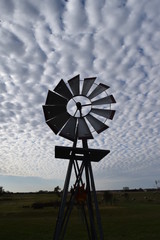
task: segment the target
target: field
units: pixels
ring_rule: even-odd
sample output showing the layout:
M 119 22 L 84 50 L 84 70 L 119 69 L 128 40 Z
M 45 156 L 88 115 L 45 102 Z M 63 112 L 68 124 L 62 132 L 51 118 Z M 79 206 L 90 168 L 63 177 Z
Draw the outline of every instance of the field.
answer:
M 100 203 L 100 208 L 104 233 L 104 240 L 156 240 L 160 239 L 160 192 L 156 191 L 138 192 L 129 192 L 125 193 L 121 192 L 112 192 L 113 197 L 112 202 L 106 202 L 102 201 L 103 194 L 98 192 L 98 199 Z M 59 200 L 58 196 L 53 193 L 43 194 L 45 193 L 37 194 L 5 194 L 0 197 L 0 240 L 52 240 L 58 209 L 56 206 L 51 206 L 51 202 L 55 202 Z M 83 222 L 81 211 L 75 206 L 71 216 L 65 238 L 65 240 L 82 240 L 88 239 Z M 36 209 L 31 206 L 35 203 L 43 203 L 45 207 Z

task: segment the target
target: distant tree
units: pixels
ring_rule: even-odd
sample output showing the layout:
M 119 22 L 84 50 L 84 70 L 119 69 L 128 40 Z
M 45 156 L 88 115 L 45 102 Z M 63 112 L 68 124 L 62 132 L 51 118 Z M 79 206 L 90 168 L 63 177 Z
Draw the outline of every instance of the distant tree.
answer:
M 46 190 L 39 190 L 38 193 L 41 194 L 45 194 L 49 192 Z
M 160 185 L 159 187 L 160 183 L 160 180 L 155 180 L 156 188 L 159 189 L 160 189 Z
M 4 192 L 4 190 L 2 186 L 0 186 L 0 194 L 1 196 Z
M 54 191 L 57 195 L 59 198 L 61 196 L 60 191 L 61 193 L 61 188 L 58 186 L 57 185 L 54 189 Z

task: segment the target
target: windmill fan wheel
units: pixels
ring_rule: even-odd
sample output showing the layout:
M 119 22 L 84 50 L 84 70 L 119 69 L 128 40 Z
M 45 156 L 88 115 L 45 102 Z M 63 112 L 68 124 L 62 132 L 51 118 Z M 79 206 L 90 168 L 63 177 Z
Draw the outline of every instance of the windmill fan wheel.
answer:
M 105 123 L 107 119 L 112 120 L 115 114 L 115 110 L 111 110 L 111 104 L 116 103 L 113 95 L 108 95 L 106 90 L 110 87 L 102 83 L 98 84 L 95 83 L 95 77 L 89 78 L 85 78 L 84 80 L 80 80 L 80 74 L 68 80 L 67 85 L 62 78 L 56 87 L 55 87 L 53 91 L 49 90 L 45 104 L 43 107 L 44 114 L 47 125 L 51 128 L 54 133 L 67 139 L 74 141 L 77 133 L 77 139 L 93 139 L 93 131 L 95 131 L 99 134 L 108 128 L 108 127 Z

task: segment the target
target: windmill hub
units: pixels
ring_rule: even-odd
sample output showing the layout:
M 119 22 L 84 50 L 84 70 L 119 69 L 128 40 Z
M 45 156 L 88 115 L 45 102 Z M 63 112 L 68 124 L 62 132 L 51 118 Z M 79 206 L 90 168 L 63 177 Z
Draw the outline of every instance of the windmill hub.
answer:
M 76 105 L 78 110 L 81 110 L 82 108 L 82 106 L 80 102 L 77 102 Z
M 71 116 L 78 117 L 83 117 L 87 115 L 91 110 L 91 101 L 86 97 L 81 95 L 77 95 L 79 96 L 76 96 L 70 99 L 67 104 L 67 111 Z

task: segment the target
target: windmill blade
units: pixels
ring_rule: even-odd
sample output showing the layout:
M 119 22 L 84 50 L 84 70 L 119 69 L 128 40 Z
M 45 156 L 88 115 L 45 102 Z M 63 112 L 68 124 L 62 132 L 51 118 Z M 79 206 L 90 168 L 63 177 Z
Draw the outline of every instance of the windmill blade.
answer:
M 93 137 L 87 124 L 84 118 L 78 118 L 78 138 L 81 139 L 93 139 Z
M 70 99 L 74 96 L 72 94 L 63 80 L 62 78 L 61 80 L 55 88 L 54 91 L 61 95 L 65 98 L 69 100 Z
M 47 122 L 50 118 L 51 119 L 57 116 L 58 115 L 62 114 L 62 113 L 66 112 L 66 106 L 61 105 L 57 106 L 53 105 L 53 106 L 44 105 L 43 108 L 45 119 Z
M 86 115 L 87 120 L 88 120 L 97 133 L 100 133 L 108 128 L 108 126 L 96 118 L 90 114 Z
M 97 77 L 92 77 L 94 78 L 85 78 L 83 82 L 83 84 L 82 95 L 86 96 L 93 84 L 96 78 Z
M 114 99 L 113 95 L 109 95 L 109 96 L 96 100 L 92 102 L 92 105 L 96 105 L 107 104 L 116 103 L 115 99 Z
M 59 95 L 54 92 L 53 92 L 49 90 L 48 93 L 46 101 L 46 103 L 44 104 L 49 105 L 67 105 L 67 99 L 62 97 L 62 96 Z
M 70 115 L 66 112 L 65 112 L 61 114 L 47 121 L 46 120 L 47 125 L 51 128 L 54 133 L 57 134 L 68 120 L 70 117 Z
M 72 78 L 73 79 L 68 80 L 69 85 L 74 95 L 75 97 L 75 95 L 79 95 L 80 91 L 79 87 L 80 89 L 79 85 L 80 87 L 80 75 L 78 75 Z
M 74 117 L 70 117 L 70 118 L 62 130 L 59 134 L 61 136 L 72 141 L 74 141 L 75 137 L 75 132 L 77 119 Z
M 95 97 L 109 88 L 109 86 L 105 85 L 101 83 L 100 83 L 93 91 L 88 97 L 90 99 L 94 98 Z
M 96 114 L 104 117 L 108 119 L 111 119 L 112 120 L 114 116 L 115 112 L 115 110 L 103 109 L 92 108 L 91 111 L 91 113 L 95 113 Z

